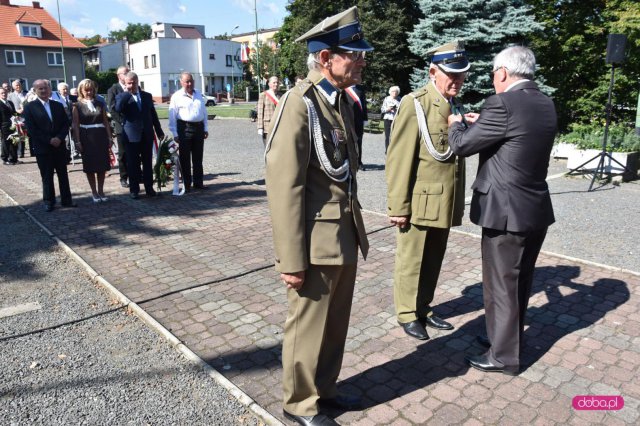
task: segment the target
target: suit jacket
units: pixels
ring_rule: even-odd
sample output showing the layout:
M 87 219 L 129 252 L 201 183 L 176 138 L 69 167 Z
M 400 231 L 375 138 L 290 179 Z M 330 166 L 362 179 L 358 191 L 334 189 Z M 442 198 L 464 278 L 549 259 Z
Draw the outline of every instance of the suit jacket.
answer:
M 514 86 L 508 91 L 490 97 L 484 102 L 478 121 L 465 130 L 458 122 L 449 129 L 449 143 L 457 155 L 468 156 L 479 152 L 479 163 L 476 179 L 472 186 L 473 192 L 470 217 L 473 223 L 486 228 L 514 232 L 527 232 L 545 228 L 555 221 L 546 179 L 551 150 L 557 130 L 557 117 L 553 101 L 540 91 L 535 83 L 527 80 Z
M 464 210 L 465 160 L 454 155 L 444 161 L 438 161 L 429 153 L 419 130 L 414 99 L 418 100 L 423 109 L 429 135 L 436 150 L 443 155 L 449 148 L 447 119 L 451 112 L 450 105 L 431 82 L 423 88 L 409 95 L 403 97 L 392 125 L 390 144 L 388 148 L 386 163 L 388 216 L 410 216 L 410 223 L 416 225 L 443 228 L 461 225 Z
M 357 263 L 359 245 L 365 259 L 368 251 L 368 242 L 358 200 L 356 175 L 358 163 L 355 144 L 356 138 L 353 122 L 352 111 L 345 99 L 339 106 L 339 112 L 316 86 L 323 85 L 324 92 L 338 95 L 318 71 L 311 71 L 307 78 L 290 90 L 281 98 L 269 134 L 265 155 L 266 163 L 266 184 L 276 256 L 276 270 L 282 272 L 296 272 L 305 270 L 311 265 L 352 265 Z M 313 104 L 318 116 L 321 137 L 328 159 L 339 155 L 341 160 L 331 164 L 334 168 L 342 164 L 342 160 L 348 158 L 352 179 L 340 182 L 329 177 L 322 166 L 309 131 L 309 117 L 305 98 Z M 338 132 L 343 142 L 335 146 L 332 140 Z
M 70 121 L 72 120 L 72 103 L 70 98 L 68 101 L 63 97 L 60 93 L 56 91 L 57 92 L 52 92 L 52 94 L 51 99 L 56 101 L 62 104 L 68 116 Z
M 123 138 L 125 142 L 144 142 L 151 143 L 154 138 L 154 129 L 159 138 L 164 137 L 153 102 L 152 95 L 139 89 L 141 100 L 141 107 L 139 108 L 135 98 L 128 92 L 119 93 L 116 97 L 115 110 L 119 113 L 122 120 Z
M 65 144 L 61 143 L 56 149 L 50 143 L 51 138 L 58 137 L 63 142 L 68 134 L 70 123 L 67 115 L 61 103 L 51 100 L 49 102 L 52 118 L 50 118 L 40 100 L 37 99 L 26 104 L 24 110 L 23 115 L 27 129 L 30 143 L 36 156 L 46 155 L 50 155 L 60 150 L 66 150 Z
M 259 96 L 257 107 L 257 125 L 258 129 L 262 129 L 266 132 L 268 131 L 270 122 L 273 117 L 276 107 L 276 106 L 271 99 L 267 97 L 266 92 L 262 92 Z
M 122 120 L 120 115 L 115 109 L 116 98 L 118 94 L 125 92 L 119 82 L 112 85 L 109 89 L 107 93 L 107 107 L 114 125 L 115 134 L 118 135 L 122 133 Z
M 363 87 L 359 85 L 355 85 L 350 88 L 353 92 L 358 98 L 360 102 L 356 102 L 356 101 L 350 94 L 347 98 L 348 102 L 352 106 L 354 114 L 354 119 L 355 129 L 357 134 L 359 138 L 362 138 L 364 131 L 364 122 L 367 121 L 368 117 L 367 103 Z
M 10 131 L 11 125 L 11 118 L 15 111 L 12 101 L 7 100 L 5 105 L 5 102 L 0 101 L 0 130 L 2 138 L 6 138 L 12 132 Z

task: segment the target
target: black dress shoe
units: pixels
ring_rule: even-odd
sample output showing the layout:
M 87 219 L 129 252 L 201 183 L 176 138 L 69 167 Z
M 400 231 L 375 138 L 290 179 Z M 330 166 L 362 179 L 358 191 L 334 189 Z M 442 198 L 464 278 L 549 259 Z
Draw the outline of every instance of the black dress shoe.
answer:
M 52 212 L 54 209 L 54 205 L 50 204 L 45 204 L 44 208 L 45 212 Z
M 129 185 L 126 179 L 121 179 L 120 181 L 121 187 L 126 188 L 130 187 L 129 186 Z
M 317 414 L 313 416 L 303 416 L 295 415 L 283 410 L 284 417 L 301 425 L 306 426 L 329 426 L 340 425 L 329 417 L 323 414 Z
M 154 197 L 157 196 L 157 192 L 154 190 L 152 189 L 148 191 L 145 191 L 146 195 L 150 197 Z
M 139 199 L 139 197 L 138 193 L 130 193 L 130 197 L 133 199 Z
M 362 404 L 362 398 L 358 396 L 354 395 L 343 394 L 339 394 L 332 398 L 319 398 L 318 403 L 322 406 L 344 410 L 351 410 L 361 408 Z
M 417 339 L 422 340 L 428 340 L 429 336 L 424 326 L 420 320 L 416 320 L 408 323 L 399 323 L 402 327 L 406 334 Z
M 484 372 L 500 372 L 507 375 L 518 375 L 519 368 L 513 366 L 509 367 L 505 366 L 499 366 L 492 363 L 488 358 L 487 354 L 481 354 L 483 355 L 471 356 L 466 356 L 464 361 L 467 361 L 471 367 L 473 367 Z
M 202 184 L 196 184 L 192 186 L 196 189 L 202 190 L 205 189 L 205 186 Z
M 454 328 L 453 325 L 434 315 L 428 316 L 422 320 L 425 326 L 441 330 L 450 330 Z
M 476 336 L 476 341 L 482 346 L 486 348 L 490 348 L 491 346 L 491 344 L 488 337 L 485 335 L 480 335 Z

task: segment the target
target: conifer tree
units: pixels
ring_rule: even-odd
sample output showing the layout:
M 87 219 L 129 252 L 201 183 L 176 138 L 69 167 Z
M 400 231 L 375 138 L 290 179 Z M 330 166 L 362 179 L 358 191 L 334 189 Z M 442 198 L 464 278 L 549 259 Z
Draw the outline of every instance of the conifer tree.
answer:
M 533 18 L 530 12 L 530 7 L 520 0 L 469 0 L 462 2 L 435 0 L 419 0 L 419 6 L 424 16 L 409 35 L 409 45 L 412 52 L 421 58 L 427 59 L 427 50 L 454 40 L 464 40 L 471 65 L 462 94 L 462 101 L 466 104 L 476 107 L 489 95 L 494 93 L 490 75 L 493 57 L 504 48 L 513 44 L 527 45 L 527 36 L 542 28 Z M 413 71 L 411 82 L 414 89 L 424 86 L 428 81 L 428 66 Z

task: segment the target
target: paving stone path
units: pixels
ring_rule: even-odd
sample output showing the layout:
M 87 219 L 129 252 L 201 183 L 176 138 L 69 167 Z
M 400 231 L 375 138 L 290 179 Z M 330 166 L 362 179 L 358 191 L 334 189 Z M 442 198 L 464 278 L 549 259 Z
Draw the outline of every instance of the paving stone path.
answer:
M 451 332 L 431 332 L 432 339 L 423 343 L 406 337 L 395 321 L 392 302 L 392 275 L 396 235 L 383 216 L 370 212 L 364 214 L 372 248 L 367 261 L 360 260 L 348 339 L 340 381 L 341 389 L 364 396 L 363 410 L 332 413 L 340 423 L 353 425 L 484 424 L 637 424 L 640 420 L 640 275 L 542 253 L 538 262 L 526 329 L 525 370 L 517 377 L 479 372 L 464 364 L 465 353 L 481 353 L 482 348 L 475 343 L 475 336 L 483 330 L 483 317 L 479 238 L 452 231 L 435 301 L 435 311 L 457 327 Z M 114 175 L 106 180 L 107 203 L 94 205 L 80 164 L 70 167 L 71 186 L 79 208 L 43 212 L 39 173 L 33 159 L 26 158 L 25 164 L 0 169 L 0 188 L 77 253 L 103 277 L 162 324 L 191 349 L 282 422 L 280 375 L 282 329 L 286 312 L 285 290 L 273 268 L 270 221 L 263 186 L 239 182 L 223 175 L 207 175 L 207 189 L 178 198 L 165 193 L 159 197 L 131 200 Z M 622 395 L 625 405 L 620 411 L 575 411 L 571 399 L 577 395 Z

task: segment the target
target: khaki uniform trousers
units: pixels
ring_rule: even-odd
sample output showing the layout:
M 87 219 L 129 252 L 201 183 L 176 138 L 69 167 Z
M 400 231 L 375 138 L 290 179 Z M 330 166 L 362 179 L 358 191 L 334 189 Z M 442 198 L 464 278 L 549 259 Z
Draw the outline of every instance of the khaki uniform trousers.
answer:
M 288 313 L 284 328 L 284 337 L 282 353 L 283 371 L 283 407 L 288 413 L 304 416 L 311 416 L 318 413 L 317 399 L 321 398 L 334 398 L 337 393 L 336 384 L 341 367 L 349 322 L 357 265 L 352 265 L 310 265 L 306 272 L 305 281 L 300 291 L 288 290 Z
M 437 228 L 410 224 L 408 228 L 400 229 L 397 235 L 397 244 L 394 275 L 394 301 L 397 319 L 401 323 L 407 323 L 432 315 L 430 304 L 432 303 L 442 263 L 446 249 L 449 232 L 449 228 Z

